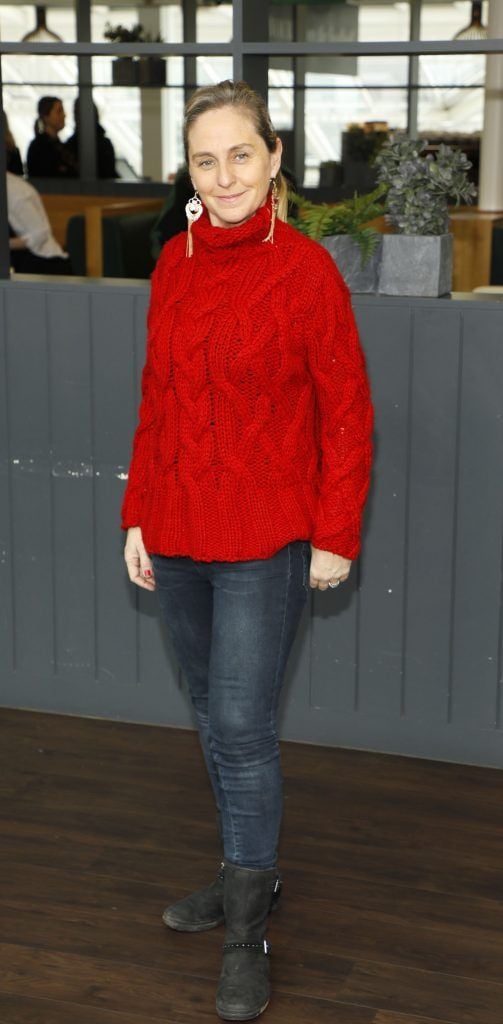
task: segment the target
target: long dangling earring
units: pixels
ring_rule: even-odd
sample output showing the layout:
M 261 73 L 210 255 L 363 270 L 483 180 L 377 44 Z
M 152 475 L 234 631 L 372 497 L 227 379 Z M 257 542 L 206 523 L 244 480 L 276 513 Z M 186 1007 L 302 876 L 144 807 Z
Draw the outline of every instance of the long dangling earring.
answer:
M 262 241 L 273 243 L 274 241 L 274 231 L 279 203 L 279 194 L 275 178 L 271 178 L 271 215 L 270 226 L 268 234 Z
M 194 196 L 190 198 L 185 207 L 185 211 L 188 223 L 187 233 L 186 256 L 190 258 L 193 254 L 193 241 L 191 232 L 192 224 L 199 219 L 203 211 L 203 206 L 196 189 Z

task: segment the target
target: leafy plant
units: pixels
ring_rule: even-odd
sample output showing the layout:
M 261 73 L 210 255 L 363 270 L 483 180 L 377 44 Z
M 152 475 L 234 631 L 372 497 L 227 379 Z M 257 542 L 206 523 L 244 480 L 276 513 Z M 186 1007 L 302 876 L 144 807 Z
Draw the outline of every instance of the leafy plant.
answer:
M 399 233 L 411 235 L 438 235 L 448 232 L 448 203 L 471 202 L 476 193 L 475 187 L 468 181 L 467 173 L 471 165 L 465 154 L 458 150 L 443 144 L 439 146 L 436 159 L 431 154 L 423 155 L 428 144 L 426 140 L 403 139 L 385 142 L 375 160 L 379 182 L 388 186 L 386 205 L 386 220 L 398 229 Z
M 373 163 L 376 155 L 388 137 L 388 131 L 383 129 L 378 129 L 366 130 L 358 125 L 349 125 L 346 133 L 345 140 L 346 154 L 351 159 L 368 163 Z
M 145 31 L 144 27 L 139 23 L 130 28 L 127 28 L 120 24 L 113 27 L 108 21 L 105 26 L 104 37 L 112 42 L 128 43 L 147 42 L 164 42 L 159 34 L 154 38 L 150 33 Z
M 380 184 L 371 192 L 360 197 L 356 192 L 353 197 L 336 204 L 314 203 L 294 193 L 289 193 L 289 199 L 298 208 L 298 217 L 289 222 L 304 234 L 317 241 L 329 235 L 349 235 L 360 248 L 363 268 L 377 248 L 381 235 L 376 229 L 365 225 L 383 213 L 382 200 L 387 191 L 387 185 Z

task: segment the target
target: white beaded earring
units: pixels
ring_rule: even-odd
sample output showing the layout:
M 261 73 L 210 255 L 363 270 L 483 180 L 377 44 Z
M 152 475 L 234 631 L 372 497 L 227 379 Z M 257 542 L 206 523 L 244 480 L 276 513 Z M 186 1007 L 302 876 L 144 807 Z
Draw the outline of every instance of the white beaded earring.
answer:
M 203 206 L 196 189 L 194 196 L 190 198 L 185 207 L 185 211 L 188 224 L 187 233 L 186 256 L 190 258 L 193 254 L 193 241 L 191 232 L 192 224 L 199 219 L 203 211 Z

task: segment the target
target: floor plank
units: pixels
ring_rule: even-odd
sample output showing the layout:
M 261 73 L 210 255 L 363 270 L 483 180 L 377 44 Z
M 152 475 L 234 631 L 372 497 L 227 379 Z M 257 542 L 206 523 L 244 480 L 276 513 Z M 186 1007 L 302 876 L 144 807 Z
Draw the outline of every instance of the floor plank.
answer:
M 448 1021 L 441 1021 L 437 1018 L 433 1023 L 433 1018 L 401 1013 L 396 1013 L 392 1011 L 378 1011 L 375 1016 L 373 1024 L 448 1024 Z
M 339 999 L 386 1010 L 395 1010 L 403 1014 L 411 1013 L 451 1024 L 499 1024 L 503 1018 L 503 985 L 488 984 L 441 973 L 400 969 L 380 964 L 362 963 L 355 964 L 339 993 Z
M 36 998 L 15 995 L 11 996 L 0 992 L 0 1021 L 4 1024 L 68 1024 L 138 1024 L 138 1016 L 126 1013 L 122 1010 L 118 1011 L 103 1010 L 96 1007 L 88 1007 L 68 1002 L 60 1002 L 56 1000 Z M 157 1024 L 159 1019 L 143 1016 L 141 1024 Z

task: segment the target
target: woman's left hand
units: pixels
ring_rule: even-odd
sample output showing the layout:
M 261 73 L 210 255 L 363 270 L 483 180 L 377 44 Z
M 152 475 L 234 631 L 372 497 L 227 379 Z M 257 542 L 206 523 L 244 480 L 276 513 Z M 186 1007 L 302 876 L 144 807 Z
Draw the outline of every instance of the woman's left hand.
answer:
M 329 586 L 335 587 L 347 580 L 350 572 L 351 565 L 351 561 L 343 557 L 328 551 L 318 549 L 311 545 L 310 587 L 314 589 L 327 590 Z

